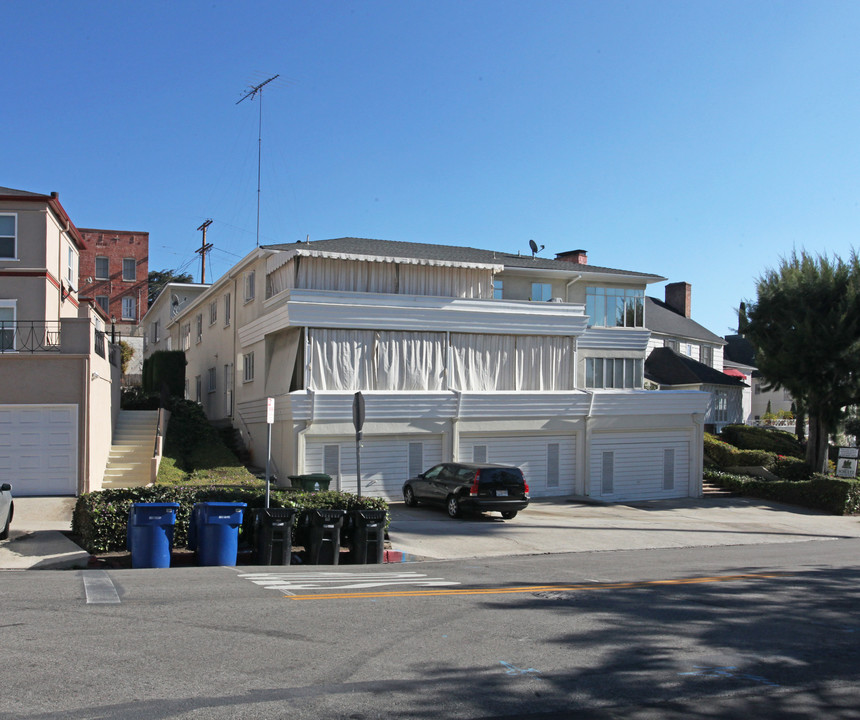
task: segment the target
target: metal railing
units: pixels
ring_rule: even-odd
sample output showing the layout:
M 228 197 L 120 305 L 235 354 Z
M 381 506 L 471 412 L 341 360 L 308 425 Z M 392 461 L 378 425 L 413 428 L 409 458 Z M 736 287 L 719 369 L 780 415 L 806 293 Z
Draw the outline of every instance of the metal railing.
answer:
M 60 352 L 60 321 L 12 321 L 0 320 L 0 353 L 13 353 Z

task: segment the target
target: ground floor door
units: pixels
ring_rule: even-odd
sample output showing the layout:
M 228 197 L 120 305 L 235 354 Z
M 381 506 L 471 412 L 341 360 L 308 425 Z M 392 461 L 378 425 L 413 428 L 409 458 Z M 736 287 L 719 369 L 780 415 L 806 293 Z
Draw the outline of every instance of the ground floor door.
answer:
M 362 442 L 360 458 L 362 495 L 382 497 L 391 500 L 402 500 L 402 485 L 408 479 L 442 461 L 442 435 L 420 435 L 416 436 L 395 436 L 365 437 Z M 354 437 L 308 438 L 305 455 L 305 469 L 306 473 L 323 472 L 334 478 L 330 488 L 355 493 L 357 489 L 356 474 L 356 448 Z
M 575 492 L 576 459 L 575 448 L 575 435 L 546 436 L 538 435 L 481 435 L 461 434 L 459 442 L 459 462 L 484 462 L 517 466 L 522 470 L 532 497 L 546 497 L 570 495 Z
M 0 482 L 12 483 L 14 496 L 76 495 L 78 482 L 78 406 L 74 404 L 62 405 L 0 405 Z
M 590 456 L 590 496 L 609 501 L 629 501 L 687 497 L 690 493 L 690 445 L 689 434 L 685 432 L 635 432 L 631 433 L 595 433 L 592 437 Z

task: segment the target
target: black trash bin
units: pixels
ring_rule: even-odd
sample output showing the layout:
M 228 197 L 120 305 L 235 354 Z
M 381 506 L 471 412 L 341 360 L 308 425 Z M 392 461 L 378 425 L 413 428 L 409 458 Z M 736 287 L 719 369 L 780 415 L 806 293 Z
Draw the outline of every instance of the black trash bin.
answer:
M 303 512 L 303 522 L 306 554 L 308 564 L 323 564 L 338 565 L 340 552 L 340 535 L 346 512 L 345 510 L 325 509 L 311 509 Z
M 383 564 L 384 552 L 384 531 L 386 516 L 386 510 L 354 510 L 352 514 L 352 541 L 351 556 L 353 564 Z
M 257 565 L 290 565 L 292 556 L 292 534 L 293 518 L 298 510 L 290 508 L 278 508 L 260 509 L 255 512 L 254 522 L 256 557 Z

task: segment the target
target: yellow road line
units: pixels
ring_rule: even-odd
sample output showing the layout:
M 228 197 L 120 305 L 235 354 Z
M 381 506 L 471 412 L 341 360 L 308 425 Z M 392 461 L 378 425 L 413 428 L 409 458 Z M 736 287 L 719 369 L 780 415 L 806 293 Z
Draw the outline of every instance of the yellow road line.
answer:
M 322 600 L 415 597 L 471 595 L 516 594 L 550 591 L 598 590 L 636 588 L 662 585 L 681 585 L 725 582 L 739 580 L 776 578 L 784 576 L 788 573 L 769 573 L 767 574 L 745 574 L 721 576 L 687 578 L 672 580 L 662 580 L 610 583 L 596 583 L 573 585 L 546 585 L 492 588 L 455 589 L 393 591 L 382 591 L 355 593 L 333 593 L 284 596 L 291 600 Z

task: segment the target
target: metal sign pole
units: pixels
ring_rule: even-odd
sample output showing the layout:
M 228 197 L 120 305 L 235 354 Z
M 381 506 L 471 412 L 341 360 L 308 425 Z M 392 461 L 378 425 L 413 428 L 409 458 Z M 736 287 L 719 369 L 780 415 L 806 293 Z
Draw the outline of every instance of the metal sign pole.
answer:
M 361 499 L 361 473 L 360 454 L 361 440 L 363 435 L 362 431 L 365 415 L 365 404 L 362 392 L 355 392 L 353 406 L 353 421 L 356 432 L 356 470 L 357 496 Z
M 271 467 L 271 450 L 272 426 L 274 422 L 274 398 L 267 398 L 267 444 L 266 479 L 265 508 L 268 510 L 270 507 L 270 489 Z

